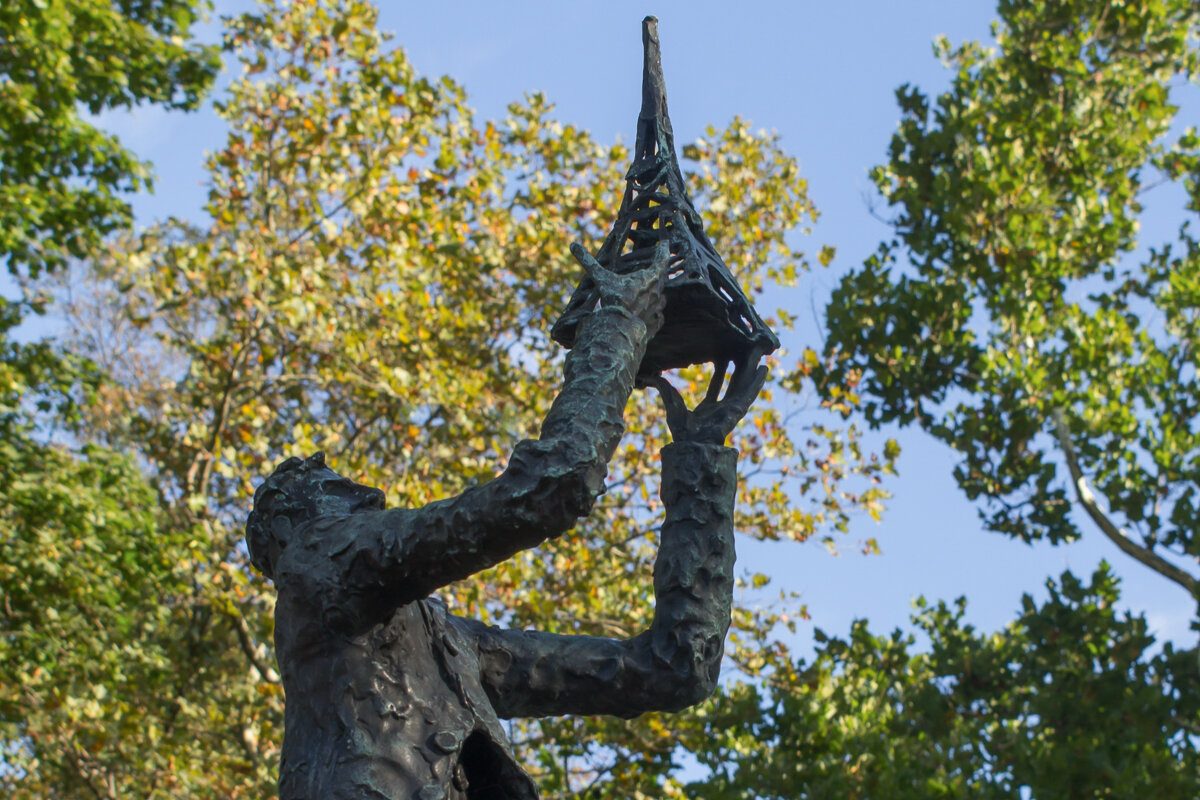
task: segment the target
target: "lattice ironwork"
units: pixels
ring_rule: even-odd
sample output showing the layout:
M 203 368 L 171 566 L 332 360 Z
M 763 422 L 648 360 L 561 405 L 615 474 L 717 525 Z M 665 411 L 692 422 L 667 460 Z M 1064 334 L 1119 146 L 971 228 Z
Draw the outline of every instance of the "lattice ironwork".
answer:
M 596 257 L 600 264 L 622 274 L 649 267 L 659 240 L 668 239 L 671 259 L 666 294 L 665 325 L 649 346 L 639 373 L 644 376 L 697 363 L 735 360 L 747 355 L 756 364 L 754 351 L 763 356 L 779 348 L 779 340 L 758 314 L 704 231 L 702 220 L 688 195 L 676 155 L 672 127 L 668 113 L 656 17 L 643 19 L 644 60 L 641 111 L 639 115 L 634 160 L 626 175 L 626 188 L 616 221 Z M 593 309 L 599 297 L 591 278 L 585 277 L 572 295 L 562 316 L 551 330 L 554 339 L 568 348 L 574 345 L 578 325 Z

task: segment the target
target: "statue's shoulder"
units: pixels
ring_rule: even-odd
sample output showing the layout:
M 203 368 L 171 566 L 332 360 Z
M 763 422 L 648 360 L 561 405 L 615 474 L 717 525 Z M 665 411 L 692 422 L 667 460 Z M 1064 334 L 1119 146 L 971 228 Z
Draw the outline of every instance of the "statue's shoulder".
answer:
M 303 584 L 315 577 L 320 577 L 323 588 L 337 590 L 378 583 L 379 575 L 404 560 L 407 518 L 412 512 L 408 509 L 378 509 L 347 514 L 319 516 L 298 526 L 289 538 L 289 543 L 282 553 L 279 575 L 285 575 Z

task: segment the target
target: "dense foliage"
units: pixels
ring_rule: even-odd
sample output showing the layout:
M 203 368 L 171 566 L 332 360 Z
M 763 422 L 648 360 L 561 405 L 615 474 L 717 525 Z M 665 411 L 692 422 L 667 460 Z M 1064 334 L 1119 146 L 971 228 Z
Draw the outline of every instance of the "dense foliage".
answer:
M 0 792 L 15 798 L 116 797 L 118 788 L 155 761 L 172 757 L 164 742 L 202 751 L 208 731 L 179 724 L 185 717 L 175 686 L 192 679 L 174 671 L 179 651 L 195 646 L 193 632 L 182 625 L 172 601 L 192 580 L 179 569 L 187 542 L 177 533 L 157 527 L 157 497 L 130 456 L 95 446 L 67 447 L 78 427 L 80 405 L 89 403 L 101 377 L 91 364 L 49 343 L 17 343 L 12 333 L 24 317 L 44 311 L 42 299 L 0 299 L 0 632 Z M 217 52 L 187 39 L 205 4 L 191 0 L 110 3 L 93 0 L 13 1 L 0 6 L 0 259 L 12 274 L 25 279 L 89 254 L 105 237 L 130 222 L 127 194 L 149 184 L 150 170 L 91 120 L 106 110 L 147 103 L 173 109 L 194 108 L 216 74 Z M 146 725 L 146 709 L 153 709 L 159 724 Z
M 1200 795 L 1200 681 L 1194 653 L 1156 646 L 1143 617 L 1117 613 L 1117 582 L 1104 566 L 1085 584 L 1069 573 L 1047 584 L 1048 598 L 1039 604 L 1027 595 L 1013 623 L 998 633 L 981 633 L 962 621 L 966 604 L 921 606 L 913 621 L 923 643 L 912 633 L 875 634 L 860 620 L 845 639 L 820 635 L 817 656 L 779 675 L 762 690 L 745 684 L 728 694 L 710 711 L 718 738 L 696 749 L 696 758 L 714 774 L 710 780 L 689 787 L 687 796 L 706 800 L 842 798 L 888 798 L 922 800 L 937 798 L 1191 798 Z
M 74 351 L 93 360 L 106 378 L 84 410 L 83 437 L 144 464 L 157 492 L 159 525 L 189 543 L 177 566 L 189 579 L 166 603 L 203 644 L 174 653 L 173 670 L 195 678 L 181 688 L 179 707 L 208 721 L 203 751 L 164 740 L 138 770 L 116 774 L 117 793 L 143 796 L 262 796 L 274 790 L 282 701 L 271 650 L 273 589 L 250 570 L 240 539 L 252 485 L 285 455 L 323 450 L 338 471 L 387 490 L 391 505 L 420 505 L 496 475 L 516 440 L 533 434 L 559 383 L 561 355 L 545 334 L 579 275 L 566 249 L 577 238 L 594 249 L 615 213 L 629 152 L 554 120 L 544 97 L 514 103 L 503 121 L 479 122 L 453 80 L 425 78 L 376 29 L 376 10 L 366 2 L 275 1 L 228 23 L 227 51 L 243 71 L 218 104 L 230 134 L 208 163 L 211 186 L 207 224 L 164 223 L 124 238 L 79 272 L 69 313 Z M 631 637 L 649 623 L 651 563 L 656 552 L 657 458 L 667 437 L 657 397 L 640 393 L 628 412 L 629 434 L 610 472 L 610 488 L 590 520 L 575 533 L 458 586 L 448 594 L 458 611 L 521 626 Z M 747 473 L 739 526 L 751 537 L 800 540 L 845 529 L 856 510 L 878 515 L 893 448 L 883 460 L 861 453 L 854 430 L 789 419 L 805 401 L 802 382 L 781 363 L 772 403 L 763 403 L 739 440 Z M 691 184 L 718 247 L 749 286 L 793 281 L 806 262 L 783 238 L 816 216 L 795 162 L 769 137 L 738 120 L 686 148 Z M 560 796 L 600 780 L 608 797 L 658 796 L 675 790 L 675 742 L 658 716 L 631 723 L 614 720 L 548 720 L 516 726 L 513 734 L 547 796 Z M 776 616 L 741 608 L 734 623 L 748 648 L 772 637 Z M 141 725 L 161 730 L 176 711 L 147 703 Z M 746 577 L 761 589 L 767 577 Z
M 1020 540 L 1071 541 L 1087 526 L 1099 530 L 1132 557 L 1200 599 L 1200 382 L 1200 244 L 1193 226 L 1200 207 L 1200 139 L 1195 128 L 1172 127 L 1177 108 L 1171 99 L 1200 75 L 1200 7 L 1189 0 L 1119 3 L 1090 0 L 1004 0 L 993 51 L 974 43 L 937 48 L 955 72 L 950 89 L 935 99 L 908 85 L 898 92 L 902 118 L 886 164 L 874 170 L 876 184 L 891 209 L 896 238 L 841 283 L 828 310 L 828 351 L 840 376 L 855 376 L 870 423 L 917 424 L 962 454 L 955 476 L 968 498 L 980 500 L 987 527 Z M 1138 220 L 1147 191 L 1178 183 L 1189 215 L 1176 240 L 1137 252 Z M 1083 527 L 1073 502 L 1088 516 Z
M 219 63 L 215 48 L 194 44 L 188 36 L 208 3 L 203 0 L 154 0 L 150 2 L 96 0 L 6 0 L 0 7 L 0 259 L 9 270 L 34 273 L 61 266 L 67 258 L 84 256 L 104 236 L 127 225 L 131 216 L 124 195 L 149 185 L 150 170 L 116 139 L 93 124 L 93 117 L 109 110 L 149 103 L 172 109 L 194 109 L 214 77 Z
M 1178 108 L 1171 100 L 1200 75 L 1200 8 L 1188 1 L 1112 3 L 1093 0 L 1001 0 L 993 48 L 940 41 L 935 49 L 954 72 L 949 89 L 933 99 L 911 85 L 897 91 L 902 117 L 886 163 L 873 172 L 896 236 L 841 281 L 829 306 L 826 360 L 813 371 L 832 386 L 853 385 L 869 424 L 916 425 L 954 448 L 962 456 L 954 476 L 968 498 L 979 501 L 985 526 L 1021 541 L 1069 542 L 1088 530 L 1099 531 L 1127 554 L 1200 601 L 1200 441 L 1199 410 L 1200 246 L 1193 227 L 1200 208 L 1200 140 L 1195 129 L 1173 125 Z M 1116 585 L 1105 569 L 1088 586 L 1066 573 L 1041 606 L 1029 600 L 1008 630 L 982 637 L 961 622 L 962 609 L 927 608 L 914 620 L 930 643 L 916 652 L 910 635 L 878 637 L 860 623 L 848 639 L 823 642 L 813 662 L 778 667 L 763 704 L 753 687 L 739 687 L 726 702 L 731 734 L 720 755 L 697 749 L 716 774 L 700 797 L 1193 797 L 1199 792 L 1197 651 L 1154 647 L 1143 618 L 1115 614 Z M 1137 231 L 1147 191 L 1174 185 L 1188 212 L 1176 241 L 1138 250 Z
M 251 570 L 240 538 L 253 484 L 285 456 L 322 449 L 340 472 L 386 489 L 389 505 L 420 505 L 496 475 L 516 440 L 534 433 L 558 383 L 561 355 L 545 334 L 578 276 L 566 247 L 577 238 L 593 249 L 615 213 L 629 152 L 556 120 L 540 94 L 512 104 L 504 120 L 477 120 L 453 79 L 422 77 L 377 28 L 375 7 L 363 0 L 263 0 L 254 12 L 226 21 L 226 61 L 240 71 L 217 104 L 229 134 L 210 158 L 207 217 L 127 231 L 123 193 L 144 184 L 148 169 L 79 113 L 141 102 L 192 108 L 215 73 L 215 55 L 187 39 L 199 6 L 183 2 L 7 2 L 0 19 L 0 244 L 9 269 L 28 277 L 78 258 L 60 309 L 71 329 L 57 344 L 13 344 L 9 335 L 30 303 L 0 306 L 0 791 L 17 798 L 259 798 L 274 794 L 283 701 L 272 650 L 272 588 Z M 737 528 L 749 537 L 802 541 L 846 532 L 855 514 L 879 515 L 898 448 L 867 455 L 846 416 L 922 426 L 964 454 L 958 480 L 995 529 L 1025 540 L 1079 536 L 1072 499 L 1124 550 L 1194 593 L 1197 513 L 1196 341 L 1200 247 L 1191 231 L 1133 263 L 1139 194 L 1156 178 L 1181 184 L 1199 211 L 1197 135 L 1172 129 L 1171 92 L 1196 71 L 1196 9 L 1179 0 L 1114 5 L 1093 0 L 1002 0 L 996 50 L 940 47 L 956 77 L 936 102 L 909 86 L 900 91 L 903 121 L 877 183 L 895 213 L 896 239 L 842 283 L 829 310 L 829 351 L 773 364 L 773 382 L 737 436 L 744 472 Z M 795 609 L 768 601 L 769 575 L 743 575 L 729 648 L 730 678 L 717 700 L 681 715 L 517 722 L 512 736 L 547 798 L 1195 797 L 1200 773 L 1196 654 L 1154 644 L 1140 616 L 1116 613 L 1117 581 L 1103 568 L 1087 584 L 1066 573 L 1001 632 L 980 634 L 964 622 L 964 604 L 921 606 L 913 633 L 873 634 L 864 621 L 799 661 L 787 647 Z M 628 409 L 629 430 L 595 514 L 575 532 L 447 591 L 455 611 L 518 626 L 629 637 L 647 625 L 658 514 L 656 457 L 667 437 L 657 397 L 637 394 Z M 817 217 L 804 178 L 777 139 L 737 119 L 684 148 L 685 171 L 715 244 L 749 289 L 791 284 L 809 264 L 788 242 Z M 695 369 L 680 376 L 693 393 L 704 377 Z M 825 399 L 806 411 L 815 385 Z

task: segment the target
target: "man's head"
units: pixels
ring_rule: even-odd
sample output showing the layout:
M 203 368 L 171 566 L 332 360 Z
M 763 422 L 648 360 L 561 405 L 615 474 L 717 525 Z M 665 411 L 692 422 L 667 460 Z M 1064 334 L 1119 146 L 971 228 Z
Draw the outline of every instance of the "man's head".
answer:
M 255 492 L 253 506 L 246 524 L 246 538 L 252 564 L 268 577 L 274 577 L 274 563 L 279 552 L 286 547 L 292 532 L 304 524 L 319 517 L 348 515 L 359 511 L 384 509 L 385 494 L 380 490 L 358 484 L 340 475 L 325 465 L 324 453 L 319 452 L 306 459 L 292 457 L 282 462 Z

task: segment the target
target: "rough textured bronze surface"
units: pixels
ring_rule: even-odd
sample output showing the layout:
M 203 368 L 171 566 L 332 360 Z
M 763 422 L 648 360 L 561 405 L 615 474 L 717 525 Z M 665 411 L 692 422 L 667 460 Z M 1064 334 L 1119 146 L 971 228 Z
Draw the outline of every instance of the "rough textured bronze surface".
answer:
M 499 718 L 578 713 L 632 717 L 649 710 L 679 710 L 706 697 L 716 684 L 730 612 L 734 557 L 732 517 L 736 484 L 736 451 L 708 441 L 679 441 L 664 449 L 662 495 L 667 511 L 654 578 L 656 609 L 651 629 L 628 641 L 500 629 L 453 616 L 429 593 L 567 531 L 603 491 L 606 465 L 623 431 L 621 416 L 650 333 L 644 324 L 618 308 L 606 307 L 589 316 L 567 361 L 564 387 L 543 425 L 541 439 L 519 443 L 507 469 L 493 481 L 422 509 L 382 510 L 379 492 L 341 478 L 318 457 L 286 462 L 258 492 L 249 532 L 255 560 L 277 584 L 276 644 L 287 699 L 280 793 L 282 800 L 334 798 L 537 798 L 537 790 L 511 755 Z
M 279 795 L 286 800 L 533 800 L 539 792 L 511 753 L 500 718 L 597 713 L 630 718 L 649 710 L 679 710 L 708 696 L 716 685 L 731 609 L 734 557 L 733 522 L 737 454 L 722 443 L 758 395 L 767 372 L 745 353 L 723 398 L 725 364 L 718 365 L 708 396 L 692 411 L 661 376 L 645 379 L 661 393 L 674 443 L 664 448 L 661 494 L 667 511 L 654 570 L 655 612 L 649 630 L 629 640 L 509 630 L 454 616 L 430 593 L 570 530 L 604 490 L 607 466 L 624 431 L 622 415 L 648 350 L 668 315 L 669 246 L 663 239 L 644 266 L 621 274 L 605 268 L 576 245 L 572 250 L 588 272 L 599 301 L 579 312 L 562 386 L 535 440 L 521 441 L 501 475 L 456 497 L 415 509 L 384 509 L 384 493 L 342 477 L 327 466 L 322 455 L 287 459 L 258 489 L 246 529 L 251 562 L 276 584 L 276 651 L 287 700 Z
M 766 355 L 779 348 L 779 340 L 757 313 L 706 235 L 701 218 L 690 199 L 677 160 L 663 77 L 656 18 L 648 17 L 643 21 L 644 60 L 642 98 L 633 163 L 627 172 L 627 184 L 616 222 L 595 258 L 605 267 L 620 273 L 646 268 L 659 241 L 669 241 L 671 262 L 664 327 L 652 341 L 639 371 L 644 376 L 692 364 L 736 360 L 752 351 Z M 564 312 L 551 331 L 554 339 L 568 348 L 575 344 L 579 324 L 597 301 L 596 289 L 590 278 L 585 278 L 573 293 Z
M 597 310 L 585 324 L 578 347 L 568 356 L 565 383 L 536 441 L 521 441 L 500 477 L 448 500 L 417 509 L 382 510 L 370 491 L 338 476 L 316 457 L 273 476 L 256 497 L 256 509 L 274 529 L 264 548 L 275 555 L 257 559 L 277 584 L 276 646 L 286 697 L 285 729 L 280 784 L 281 800 L 323 800 L 327 798 L 432 798 L 463 797 L 534 798 L 537 791 L 511 756 L 487 687 L 473 627 L 455 622 L 429 593 L 567 531 L 604 488 L 606 465 L 623 431 L 622 415 L 647 338 L 646 324 L 616 306 Z

